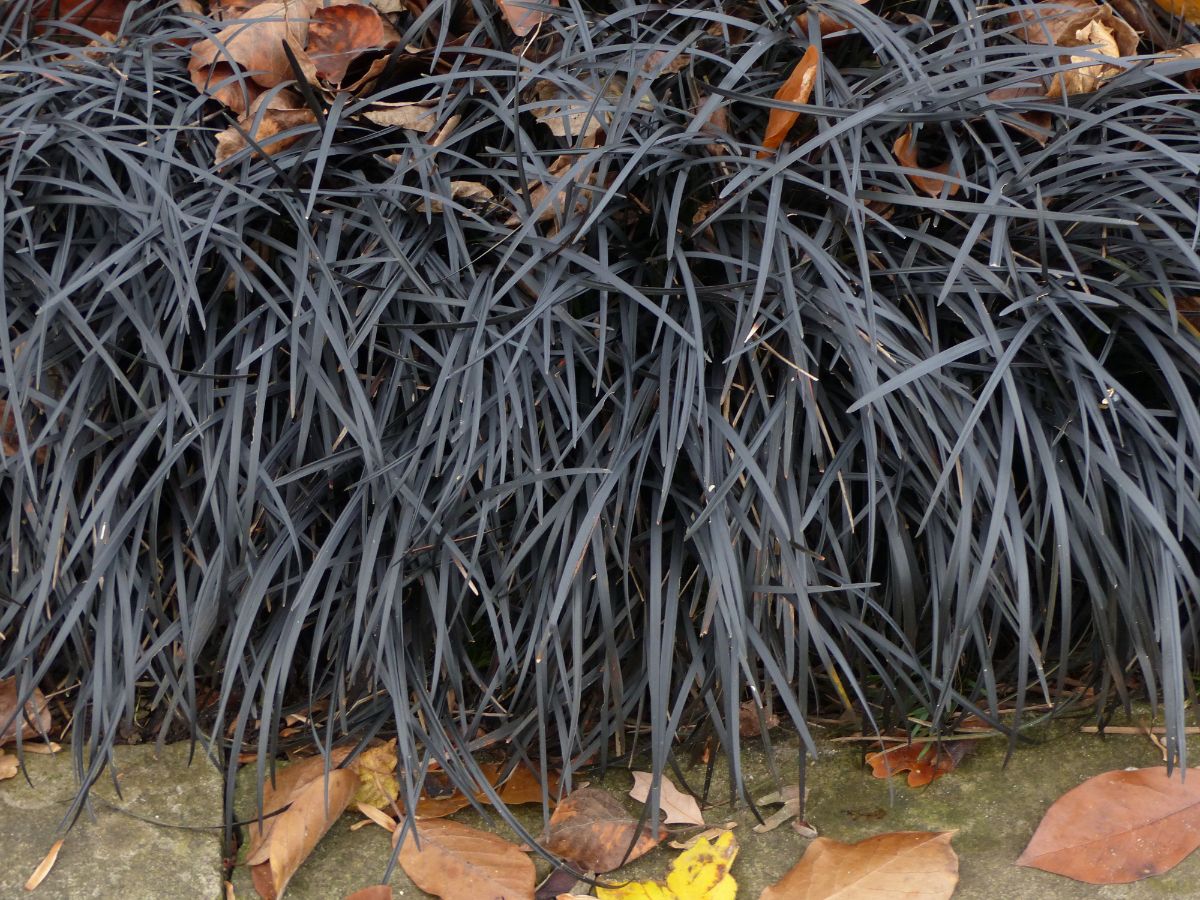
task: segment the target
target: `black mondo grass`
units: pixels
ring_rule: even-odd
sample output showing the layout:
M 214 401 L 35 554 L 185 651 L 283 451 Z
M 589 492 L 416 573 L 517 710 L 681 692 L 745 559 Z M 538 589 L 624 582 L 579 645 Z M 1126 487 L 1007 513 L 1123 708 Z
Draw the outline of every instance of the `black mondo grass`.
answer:
M 397 25 L 428 56 L 362 98 L 306 96 L 321 115 L 290 148 L 263 159 L 246 150 L 214 166 L 215 135 L 231 121 L 190 83 L 187 47 L 216 28 L 165 3 L 132 4 L 116 37 L 85 48 L 72 26 L 34 28 L 21 1 L 0 14 L 0 168 L 3 222 L 0 387 L 7 411 L 0 475 L 0 676 L 68 691 L 72 748 L 88 785 L 135 722 L 201 740 L 233 770 L 244 742 L 257 749 L 260 773 L 286 744 L 278 724 L 289 711 L 324 710 L 293 742 L 397 736 L 410 802 L 431 763 L 465 784 L 483 747 L 572 773 L 648 748 L 656 774 L 673 765 L 679 741 L 715 739 L 728 750 L 736 792 L 741 703 L 770 703 L 809 741 L 808 716 L 854 712 L 883 728 L 921 708 L 937 730 L 965 715 L 1058 700 L 1085 683 L 1108 705 L 1144 695 L 1163 708 L 1172 764 L 1184 764 L 1183 716 L 1194 695 L 1200 579 L 1200 103 L 1190 81 L 1197 60 L 1156 61 L 1151 39 L 1093 94 L 1001 101 L 988 93 L 1081 65 L 1020 37 L 1004 10 L 959 3 L 814 3 L 853 27 L 823 39 L 804 7 L 770 3 L 562 3 L 524 51 L 490 3 L 435 1 Z M 779 153 L 758 154 L 774 95 L 811 40 L 823 47 L 815 93 Z M 605 125 L 594 141 L 551 134 L 524 93 L 539 78 L 585 98 Z M 372 102 L 434 100 L 440 138 L 367 120 Z M 948 164 L 940 197 L 915 188 L 892 146 L 911 128 L 929 165 Z M 1156 33 L 1186 45 L 1195 30 L 1135 2 Z M 452 193 L 457 181 L 485 184 L 493 199 L 475 206 Z M 1049 125 L 1039 141 L 1021 129 L 1034 114 Z M 467 21 L 457 45 L 444 39 L 450 19 Z

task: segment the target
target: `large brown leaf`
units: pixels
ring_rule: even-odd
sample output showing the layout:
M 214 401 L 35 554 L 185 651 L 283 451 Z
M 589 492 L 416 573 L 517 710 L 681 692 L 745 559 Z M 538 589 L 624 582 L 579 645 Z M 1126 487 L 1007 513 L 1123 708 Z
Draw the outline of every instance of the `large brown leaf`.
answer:
M 263 91 L 292 79 L 294 74 L 284 49 L 286 43 L 299 61 L 311 66 L 304 52 L 310 17 L 320 0 L 268 0 L 249 9 L 243 18 L 232 21 L 212 39 L 202 40 L 193 45 L 189 68 L 193 84 L 238 113 L 245 113 Z M 239 69 L 248 76 L 239 81 L 227 82 Z
M 263 94 L 255 100 L 246 115 L 239 117 L 236 127 L 230 126 L 217 134 L 214 160 L 217 165 L 221 165 L 237 153 L 250 146 L 247 136 L 257 145 L 250 158 L 278 153 L 295 144 L 310 130 L 302 127 L 316 124 L 316 116 L 293 91 L 284 90 L 272 96 L 268 108 L 260 109 L 263 102 L 269 95 Z
M 261 859 L 258 863 L 251 862 L 253 882 L 260 894 L 269 900 L 281 897 L 290 879 L 312 850 L 345 809 L 359 782 L 356 774 L 347 768 L 329 772 L 328 780 L 319 777 L 296 792 L 288 809 L 274 817 L 275 824 L 265 841 L 259 846 L 251 859 Z
M 541 841 L 545 848 L 585 871 L 600 873 L 609 872 L 653 849 L 665 834 L 665 830 L 656 837 L 648 825 L 641 827 L 613 797 L 595 788 L 582 788 L 570 794 L 558 806 Z
M 309 27 L 307 52 L 314 65 L 317 74 L 332 84 L 341 84 L 351 63 L 365 52 L 393 46 L 397 40 L 395 33 L 374 7 L 359 3 L 344 3 L 315 10 Z
M 800 61 L 776 94 L 774 99 L 795 104 L 806 104 L 811 95 L 819 68 L 820 52 L 816 45 L 810 45 Z M 760 157 L 764 157 L 779 147 L 799 117 L 799 111 L 786 109 L 771 108 L 763 143 L 765 150 L 760 152 Z
M 52 722 L 48 704 L 40 689 L 35 689 L 33 695 L 25 704 L 24 713 L 10 722 L 17 710 L 18 697 L 16 676 L 0 680 L 0 729 L 0 745 L 15 741 L 19 729 L 23 738 L 31 738 L 49 730 Z
M 517 846 L 489 833 L 448 820 L 431 820 L 418 823 L 416 837 L 409 829 L 399 850 L 399 864 L 421 890 L 449 900 L 532 900 L 535 892 L 536 873 L 533 863 Z M 397 829 L 393 838 L 395 844 L 403 829 Z
M 1129 883 L 1171 869 L 1200 845 L 1200 769 L 1188 770 L 1186 780 L 1178 770 L 1169 779 L 1164 768 L 1155 767 L 1126 771 L 1111 771 L 1094 777 L 1063 795 L 1050 807 L 1017 864 L 1041 869 L 1093 884 Z
M 822 837 L 815 839 L 799 862 L 779 882 L 763 890 L 759 900 L 825 900 L 869 897 L 875 900 L 944 900 L 952 896 L 958 880 L 958 857 L 949 845 L 954 832 L 895 832 L 872 837 L 854 844 L 847 844 Z

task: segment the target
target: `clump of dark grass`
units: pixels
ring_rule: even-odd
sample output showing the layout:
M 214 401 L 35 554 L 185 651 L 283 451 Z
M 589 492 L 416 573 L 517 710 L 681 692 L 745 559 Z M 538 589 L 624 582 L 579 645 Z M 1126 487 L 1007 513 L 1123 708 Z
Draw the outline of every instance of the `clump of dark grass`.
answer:
M 783 4 L 564 4 L 524 57 L 490 4 L 479 2 L 464 45 L 438 44 L 439 24 L 455 4 L 436 1 L 400 29 L 442 65 L 382 84 L 376 96 L 326 102 L 320 123 L 285 153 L 213 167 L 213 136 L 228 120 L 191 87 L 183 45 L 212 31 L 170 10 L 132 5 L 118 41 L 84 51 L 61 30 L 33 34 L 18 5 L 5 14 L 0 105 L 2 375 L 13 449 L 1 458 L 0 676 L 70 688 L 72 746 L 89 784 L 133 715 L 150 706 L 234 762 L 247 734 L 256 734 L 260 767 L 283 747 L 276 722 L 294 708 L 326 711 L 305 741 L 396 733 L 412 790 L 430 762 L 467 781 L 473 751 L 498 744 L 538 765 L 560 757 L 568 773 L 647 746 L 660 773 L 680 738 L 715 736 L 730 754 L 736 791 L 740 703 L 769 702 L 809 741 L 806 719 L 832 695 L 886 726 L 920 706 L 939 730 L 963 713 L 1060 698 L 1080 678 L 1108 701 L 1142 694 L 1162 704 L 1174 763 L 1195 662 L 1200 514 L 1200 341 L 1185 319 L 1200 292 L 1200 106 L 1186 79 L 1196 62 L 1139 63 L 1092 94 L 1062 100 L 992 101 L 987 93 L 1068 67 L 1054 49 L 1022 42 L 1002 12 L 956 3 L 821 3 L 858 32 L 827 40 L 813 102 L 779 154 L 756 154 L 773 96 L 812 36 Z M 521 97 L 536 77 L 594 96 L 607 125 L 597 147 L 553 137 Z M 439 122 L 457 121 L 444 143 L 364 119 L 370 101 L 439 97 Z M 911 184 L 891 147 L 909 127 L 958 193 L 931 198 Z M 485 183 L 496 200 L 476 209 L 449 197 L 455 180 Z M 1044 145 L 1014 129 L 1030 111 L 1050 114 Z M 689 65 L 664 74 L 661 53 L 683 46 Z M 1146 6 L 1145 14 L 1183 43 L 1194 36 Z

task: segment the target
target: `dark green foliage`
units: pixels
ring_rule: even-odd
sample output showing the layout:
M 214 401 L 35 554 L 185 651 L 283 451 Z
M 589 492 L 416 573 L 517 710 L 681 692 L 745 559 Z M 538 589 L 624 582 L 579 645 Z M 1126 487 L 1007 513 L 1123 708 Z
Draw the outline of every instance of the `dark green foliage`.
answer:
M 91 780 L 140 703 L 217 740 L 231 766 L 246 730 L 261 720 L 260 766 L 277 751 L 280 713 L 327 702 L 317 740 L 396 731 L 404 760 L 437 760 L 461 780 L 473 748 L 498 741 L 532 759 L 609 762 L 639 724 L 661 772 L 675 740 L 701 723 L 736 753 L 739 703 L 768 696 L 799 730 L 836 679 L 881 725 L 920 706 L 940 728 L 960 712 L 1061 695 L 1068 676 L 1094 683 L 1106 700 L 1135 689 L 1163 703 L 1174 754 L 1195 663 L 1200 523 L 1200 341 L 1181 322 L 1177 305 L 1200 292 L 1200 105 L 1184 78 L 1196 61 L 1137 67 L 1070 101 L 992 102 L 986 92 L 1065 66 L 1055 50 L 1018 41 L 1003 14 L 967 3 L 823 4 L 858 25 L 860 35 L 828 41 L 813 102 L 777 156 L 756 158 L 772 97 L 808 43 L 791 6 L 695 2 L 676 7 L 566 2 L 546 24 L 548 57 L 523 63 L 492 4 L 479 0 L 468 48 L 445 46 L 441 75 L 399 81 L 372 98 L 335 101 L 298 144 L 272 158 L 212 166 L 213 135 L 229 121 L 191 87 L 181 46 L 202 33 L 169 8 L 131 6 L 123 42 L 92 54 L 27 32 L 19 4 L 3 14 L 0 131 L 3 224 L 0 364 L 16 447 L 0 469 L 0 675 L 73 688 L 71 738 Z M 595 92 L 681 45 L 693 55 L 687 68 L 617 90 L 601 147 L 569 147 L 519 105 L 531 73 Z M 362 118 L 367 99 L 440 97 L 439 120 L 461 117 L 445 144 Z M 962 189 L 949 200 L 912 187 L 890 149 L 909 125 Z M 1053 133 L 1044 147 L 1007 126 L 1022 108 L 1050 111 Z M 557 222 L 533 220 L 532 182 L 558 177 Z M 486 183 L 497 204 L 476 210 L 448 199 L 452 179 Z M 435 41 L 446 2 L 433 1 L 404 39 Z M 717 139 L 701 126 L 717 106 L 727 110 L 729 131 Z

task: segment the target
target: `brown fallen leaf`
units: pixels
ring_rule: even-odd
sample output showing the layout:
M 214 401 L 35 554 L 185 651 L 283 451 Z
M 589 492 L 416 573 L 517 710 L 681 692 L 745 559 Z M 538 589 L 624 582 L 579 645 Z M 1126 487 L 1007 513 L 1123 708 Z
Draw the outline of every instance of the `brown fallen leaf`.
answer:
M 947 741 L 938 746 L 931 743 L 914 743 L 899 745 L 884 751 L 866 754 L 865 761 L 871 766 L 874 777 L 884 779 L 905 771 L 909 772 L 907 783 L 909 787 L 921 787 L 954 770 L 961 760 L 972 747 L 972 741 Z
M 926 176 L 912 171 L 905 173 L 908 178 L 918 189 L 935 197 L 940 196 L 947 183 L 946 179 L 931 177 L 933 173 L 948 175 L 950 168 L 949 160 L 932 168 L 924 168 L 919 165 L 916 143 L 911 127 L 895 141 L 892 150 L 898 161 L 906 168 L 931 173 Z M 957 194 L 961 186 L 956 182 L 950 182 L 947 194 L 949 198 Z
M 673 840 L 666 845 L 673 849 L 684 850 L 690 849 L 703 840 L 713 841 L 723 833 L 735 829 L 738 823 L 734 821 L 730 821 L 719 826 L 715 826 L 698 833 L 683 841 Z
M 264 815 L 278 813 L 251 825 L 251 839 L 246 862 L 250 867 L 254 885 L 262 897 L 274 900 L 282 895 L 290 879 L 324 834 L 346 808 L 359 783 L 358 775 L 349 768 L 330 770 L 326 779 L 324 758 L 317 756 L 296 762 L 280 771 L 274 785 L 264 784 Z M 337 748 L 330 756 L 330 766 L 337 765 L 349 752 L 349 748 Z
M 1136 54 L 1139 42 L 1138 33 L 1107 4 L 1099 4 L 1086 0 L 1046 0 L 1013 13 L 1009 18 L 1019 26 L 1016 31 L 1018 37 L 1031 43 L 1067 48 L 1089 48 L 1087 55 L 1073 55 L 1061 57 L 1062 62 L 1076 64 L 1076 68 L 1055 74 L 1046 96 L 1050 98 L 1093 92 L 1105 80 L 1123 71 L 1122 67 L 1108 62 L 1097 61 L 1097 57 L 1106 57 L 1114 60 Z
M 775 100 L 797 104 L 806 104 L 811 96 L 819 69 L 820 52 L 816 45 L 810 45 L 798 64 L 775 95 Z M 764 150 L 759 153 L 759 158 L 765 158 L 773 151 L 777 150 L 799 117 L 800 112 L 795 110 L 771 108 L 767 126 L 763 141 Z
M 802 806 L 800 798 L 799 784 L 787 785 L 780 791 L 772 792 L 757 799 L 756 804 L 763 806 L 782 804 L 781 809 L 766 818 L 760 823 L 753 826 L 753 831 L 760 834 L 770 832 L 792 819 L 800 815 Z
M 363 117 L 377 125 L 402 127 L 422 133 L 430 132 L 438 125 L 438 116 L 435 104 L 424 102 L 405 102 L 401 103 L 374 103 L 362 113 Z M 387 158 L 395 164 L 402 158 L 398 155 L 392 155 Z
M 758 737 L 762 732 L 759 716 L 759 708 L 752 699 L 741 704 L 739 711 L 739 733 L 744 737 Z M 763 719 L 768 730 L 777 727 L 780 721 L 778 715 L 772 713 L 768 714 L 764 712 Z
M 631 817 L 618 801 L 603 791 L 593 788 L 581 788 L 568 796 L 558 805 L 540 842 L 546 849 L 582 869 L 599 873 L 609 872 L 652 850 L 665 835 L 665 829 L 656 837 L 647 824 L 639 829 L 637 820 Z
M 347 766 L 357 773 L 359 783 L 351 802 L 373 806 L 381 809 L 388 808 L 398 799 L 399 789 L 396 773 L 398 762 L 397 741 L 394 737 L 392 740 L 365 749 Z
M 1089 779 L 1054 801 L 1016 864 L 1037 868 L 1093 884 L 1115 884 L 1131 882 L 1167 871 L 1200 846 L 1200 770 L 1177 771 L 1168 778 L 1165 767 L 1158 767 L 1107 772 Z
M 32 697 L 26 702 L 22 716 L 17 714 L 18 693 L 16 675 L 0 680 L 0 741 L 0 746 L 15 741 L 19 730 L 22 738 L 32 738 L 49 731 L 52 721 L 48 703 L 40 689 L 35 688 Z M 0 415 L 4 409 L 0 407 Z
M 15 777 L 19 770 L 19 766 L 18 759 L 15 755 L 0 751 L 0 780 L 5 780 Z
M 24 885 L 25 891 L 33 891 L 42 883 L 53 867 L 65 840 L 63 839 L 56 840 L 46 855 L 36 868 Z
M 308 29 L 306 51 L 314 66 L 317 75 L 333 85 L 341 84 L 351 63 L 365 52 L 385 49 L 398 43 L 398 36 L 374 6 L 353 2 L 328 6 L 314 10 Z
M 952 896 L 958 880 L 958 858 L 949 844 L 954 832 L 896 832 L 876 836 L 853 844 L 847 844 L 822 837 L 815 839 L 798 863 L 778 882 L 763 891 L 759 900 L 794 900 L 801 897 L 812 900 L 870 897 L 876 900 L 945 900 Z
M 522 764 L 517 766 L 499 788 L 497 792 L 500 799 L 507 805 L 520 805 L 530 803 L 542 803 L 543 787 L 540 775 L 534 771 L 527 765 Z M 544 790 L 552 807 L 556 804 L 556 796 L 559 790 L 559 774 L 551 770 Z M 490 803 L 485 794 L 481 793 L 477 796 L 481 802 Z
M 285 90 L 271 96 L 267 109 L 259 108 L 269 95 L 264 94 L 256 98 L 247 114 L 239 118 L 236 127 L 232 126 L 217 133 L 214 161 L 218 166 L 251 145 L 251 139 L 257 146 L 250 155 L 252 159 L 281 152 L 299 141 L 309 131 L 302 126 L 316 125 L 316 116 L 294 92 Z
M 818 26 L 820 33 L 823 37 L 833 33 L 847 30 L 852 27 L 850 22 L 826 13 L 818 13 Z M 797 19 L 800 31 L 807 36 L 810 13 L 806 12 L 800 15 Z M 870 0 L 853 0 L 860 5 L 864 5 Z
M 683 793 L 664 774 L 660 782 L 660 810 L 663 816 L 662 821 L 667 824 L 705 825 L 704 819 L 698 803 L 693 796 Z M 637 802 L 648 803 L 652 780 L 652 773 L 636 771 L 632 773 L 634 784 L 628 795 Z
M 126 8 L 132 0 L 35 0 L 28 10 L 29 19 L 37 23 L 34 30 L 38 33 L 45 33 L 47 27 L 43 22 L 50 20 L 68 23 L 85 29 L 97 35 L 107 32 L 117 32 L 120 28 Z M 62 35 L 68 39 L 79 40 L 81 36 L 63 30 Z
M 531 182 L 528 203 L 531 210 L 537 212 L 536 221 L 540 222 L 553 220 L 564 214 L 569 191 L 565 188 L 555 190 L 563 176 L 571 169 L 575 161 L 571 156 L 563 155 L 555 159 L 548 168 L 548 175 L 557 180 L 553 183 L 542 181 Z M 591 191 L 591 183 L 594 177 L 589 170 L 587 177 L 574 183 L 575 213 L 586 211 Z M 514 213 L 504 223 L 508 228 L 521 224 L 524 220 L 523 214 Z M 553 190 L 554 194 L 552 201 L 539 211 L 537 210 L 551 194 Z
M 390 885 L 374 885 L 358 890 L 346 896 L 343 900 L 392 900 L 393 896 L 393 890 Z
M 530 0 L 526 3 L 522 0 L 497 0 L 499 8 L 513 33 L 519 37 L 525 37 L 542 24 L 548 14 L 545 11 L 530 7 L 537 5 L 559 7 L 559 0 Z
M 479 900 L 484 897 L 511 900 L 530 900 L 534 897 L 536 877 L 534 864 L 517 846 L 494 835 L 453 821 L 431 820 L 418 823 L 415 837 L 411 828 L 404 837 L 399 852 L 399 863 L 415 884 L 422 890 L 448 900 Z M 397 829 L 393 837 L 393 845 L 400 840 L 403 829 Z
M 1187 22 L 1193 24 L 1200 23 L 1200 0 L 1153 0 L 1157 5 L 1174 15 L 1182 18 Z
M 378 825 L 393 834 L 398 826 L 397 821 L 377 807 L 359 801 L 355 806 L 366 818 L 352 826 L 351 830 L 356 830 L 363 825 L 373 823 Z
M 244 114 L 265 90 L 292 79 L 294 75 L 283 46 L 288 45 L 299 62 L 312 66 L 304 52 L 310 17 L 320 0 L 268 0 L 247 10 L 244 17 L 231 21 L 212 39 L 205 39 L 194 44 L 188 67 L 194 85 L 239 114 Z M 241 70 L 247 77 L 230 81 Z

